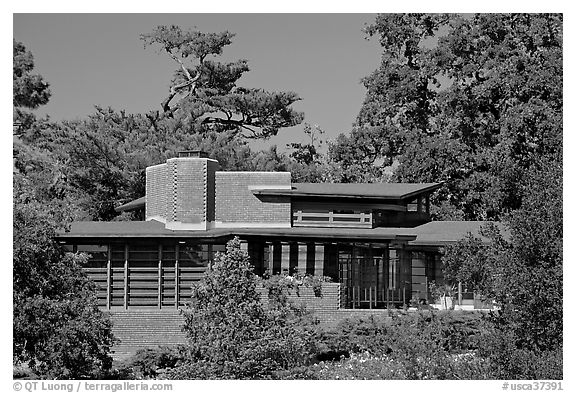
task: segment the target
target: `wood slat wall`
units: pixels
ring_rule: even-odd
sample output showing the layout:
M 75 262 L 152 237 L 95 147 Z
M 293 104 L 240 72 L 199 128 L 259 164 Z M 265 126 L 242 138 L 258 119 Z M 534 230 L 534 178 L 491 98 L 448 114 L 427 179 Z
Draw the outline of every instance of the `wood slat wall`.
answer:
M 101 246 L 80 246 L 80 251 L 92 254 L 92 258 L 84 269 L 87 276 L 93 280 L 97 288 L 98 305 L 103 308 L 114 309 L 120 308 L 127 309 L 131 307 L 160 308 L 177 308 L 185 305 L 191 294 L 192 283 L 199 281 L 205 271 L 206 266 L 189 266 L 194 262 L 187 259 L 180 261 L 178 253 L 178 245 L 163 250 L 161 245 L 149 246 L 149 250 L 130 250 L 130 245 L 108 245 L 104 253 L 100 252 Z M 99 252 L 90 252 L 91 248 Z

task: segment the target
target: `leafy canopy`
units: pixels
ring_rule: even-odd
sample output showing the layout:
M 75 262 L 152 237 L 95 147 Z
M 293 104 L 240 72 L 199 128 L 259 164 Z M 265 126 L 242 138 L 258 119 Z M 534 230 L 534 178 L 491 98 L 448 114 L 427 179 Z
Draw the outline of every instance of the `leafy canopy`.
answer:
M 51 95 L 49 84 L 45 81 L 41 75 L 31 73 L 34 69 L 34 62 L 32 53 L 26 49 L 22 43 L 13 40 L 13 121 L 18 127 L 15 133 L 19 133 L 20 129 L 24 127 L 28 127 L 34 122 L 35 118 L 30 112 L 24 109 L 35 109 L 42 105 L 47 104 Z
M 563 326 L 563 305 L 562 198 L 562 165 L 557 161 L 542 160 L 538 168 L 522 186 L 524 194 L 522 207 L 507 217 L 510 237 L 504 238 L 497 230 L 487 228 L 486 234 L 492 242 L 484 243 L 479 239 L 469 238 L 452 247 L 448 247 L 444 261 L 447 279 L 461 282 L 495 300 L 501 308 L 494 320 L 499 328 L 513 338 L 519 348 L 540 351 L 562 348 Z
M 94 283 L 87 278 L 81 267 L 87 260 L 87 255 L 67 254 L 54 239 L 56 229 L 61 226 L 55 219 L 59 214 L 60 207 L 47 201 L 38 200 L 30 180 L 16 173 L 14 187 L 13 291 L 13 360 L 14 364 L 27 363 L 34 373 L 43 378 L 75 379 L 82 378 L 102 378 L 111 368 L 112 360 L 109 355 L 114 339 L 111 330 L 111 322 L 98 308 Z
M 382 14 L 366 30 L 369 35 L 378 37 L 382 46 L 382 60 L 379 68 L 363 80 L 368 92 L 350 136 L 340 135 L 329 151 L 330 159 L 338 166 L 342 181 L 385 180 L 388 173 L 393 172 L 392 180 L 404 182 L 446 182 L 432 200 L 437 218 L 498 219 L 505 213 L 520 207 L 523 195 L 520 186 L 540 157 L 555 155 L 562 147 L 562 14 L 476 14 L 472 16 L 431 14 Z

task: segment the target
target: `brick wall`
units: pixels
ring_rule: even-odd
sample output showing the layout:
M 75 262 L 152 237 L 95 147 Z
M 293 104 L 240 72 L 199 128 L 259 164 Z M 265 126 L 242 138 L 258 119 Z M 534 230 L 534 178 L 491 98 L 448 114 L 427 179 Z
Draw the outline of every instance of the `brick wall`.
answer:
M 260 187 L 291 188 L 291 176 L 289 172 L 217 172 L 219 164 L 213 160 L 202 158 L 171 158 L 164 164 L 148 167 L 146 171 L 146 218 L 161 217 L 169 223 L 197 224 L 216 221 L 224 226 L 234 226 L 234 224 L 267 224 L 272 227 L 285 227 L 291 225 L 291 206 L 289 197 L 255 197 L 251 190 Z
M 206 221 L 206 181 L 207 169 L 206 159 L 174 158 L 167 160 L 167 163 L 173 178 L 172 209 L 172 221 L 187 223 L 198 223 Z
M 169 222 L 191 223 L 196 224 L 214 220 L 215 212 L 215 173 L 218 168 L 218 164 L 215 160 L 194 158 L 173 158 L 167 160 L 166 164 L 157 165 L 146 169 L 146 218 L 160 217 Z
M 207 162 L 206 185 L 207 183 L 206 194 L 206 217 L 207 221 L 212 222 L 215 220 L 215 197 L 216 191 L 215 187 L 216 179 L 216 171 L 218 170 L 219 166 L 218 162 L 209 160 Z
M 307 310 L 312 311 L 315 317 L 319 320 L 320 324 L 326 326 L 338 324 L 346 319 L 367 318 L 371 316 L 380 319 L 390 319 L 388 310 L 384 309 L 346 309 L 340 308 L 341 302 L 341 292 L 339 283 L 322 283 L 322 297 L 316 297 L 311 287 L 300 287 L 297 295 L 294 290 L 289 296 L 289 299 L 297 305 L 305 305 Z M 258 289 L 261 295 L 262 302 L 266 307 L 268 304 L 268 293 L 266 288 L 260 287 Z
M 168 346 L 185 343 L 185 335 L 181 330 L 184 320 L 179 310 L 171 309 L 173 310 L 139 310 L 117 311 L 110 312 L 110 317 L 113 324 L 112 330 L 114 335 L 121 341 L 112 347 L 114 360 L 123 360 L 136 353 L 138 349 L 162 346 Z
M 336 283 L 323 283 L 322 286 L 321 297 L 317 297 L 311 287 L 300 286 L 297 294 L 293 289 L 289 295 L 289 300 L 298 306 L 305 305 L 308 310 L 316 312 L 332 312 L 339 309 L 340 303 L 340 284 Z M 260 293 L 262 302 L 266 308 L 268 305 L 268 289 L 259 285 L 258 290 Z
M 170 184 L 169 186 L 168 168 L 166 164 L 162 164 L 146 168 L 146 219 L 153 217 L 160 217 L 166 220 L 167 214 L 167 197 Z
M 289 226 L 291 221 L 291 207 L 289 197 L 281 197 L 267 198 L 262 200 L 253 195 L 251 189 L 260 186 L 286 188 L 291 187 L 291 176 L 289 172 L 216 172 L 216 195 L 215 218 L 216 222 L 227 223 L 259 223 L 276 224 L 280 226 Z
M 113 359 L 122 360 L 136 353 L 137 349 L 156 347 L 162 345 L 169 345 L 184 344 L 186 341 L 185 334 L 180 330 L 184 320 L 179 310 L 172 309 L 154 310 L 135 309 L 123 311 L 110 311 L 114 334 L 120 341 L 113 349 Z M 333 326 L 346 319 L 365 318 L 372 316 L 382 319 L 389 319 L 387 310 L 345 309 L 340 309 L 340 283 L 322 283 L 322 297 L 316 297 L 311 287 L 300 287 L 298 296 L 294 291 L 288 298 L 298 305 L 304 304 L 308 310 L 312 311 L 322 326 Z M 266 288 L 260 286 L 258 287 L 264 307 L 268 307 L 268 293 Z

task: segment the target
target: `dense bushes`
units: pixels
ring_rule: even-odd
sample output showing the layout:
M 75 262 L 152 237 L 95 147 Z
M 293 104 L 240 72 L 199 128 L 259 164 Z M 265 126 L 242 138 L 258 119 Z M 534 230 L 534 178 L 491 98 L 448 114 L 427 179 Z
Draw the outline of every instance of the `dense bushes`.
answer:
M 319 348 L 328 348 L 334 351 L 348 351 L 353 355 L 336 362 L 321 362 L 308 368 L 307 373 L 294 369 L 295 374 L 313 379 L 562 379 L 562 352 L 557 350 L 543 351 L 531 351 L 517 347 L 509 334 L 502 333 L 492 321 L 489 315 L 479 313 L 447 311 L 414 313 L 394 316 L 391 321 L 371 319 L 366 320 L 346 321 L 331 329 L 318 332 Z
M 185 346 L 179 345 L 174 347 L 166 346 L 161 346 L 157 348 L 147 348 L 138 350 L 134 355 L 122 363 L 116 370 L 116 375 L 117 379 L 162 379 L 165 373 L 182 363 L 186 358 L 186 350 Z
M 219 363 L 206 358 L 190 361 L 190 350 L 182 348 L 161 348 L 154 350 L 141 351 L 123 368 L 130 370 L 134 378 L 212 379 L 233 378 L 272 379 L 443 379 L 562 379 L 562 351 L 537 352 L 517 348 L 508 335 L 502 333 L 481 313 L 459 311 L 427 312 L 397 314 L 391 319 L 372 318 L 346 321 L 332 327 L 312 326 L 308 325 L 290 333 L 303 335 L 297 340 L 293 337 L 282 337 L 279 333 L 281 329 L 267 334 L 266 339 L 258 339 L 250 343 L 240 343 L 242 356 L 236 359 L 237 364 Z M 307 344 L 300 346 L 293 343 Z
M 186 351 L 186 359 L 166 373 L 166 377 L 176 379 L 226 379 L 269 378 L 275 370 L 284 370 L 306 364 L 312 356 L 314 347 L 311 332 L 305 328 L 302 310 L 292 308 L 285 298 L 278 296 L 270 310 L 264 308 L 260 300 L 260 295 L 256 288 L 258 279 L 253 272 L 247 253 L 241 250 L 239 239 L 228 242 L 226 254 L 218 254 L 215 261 L 208 270 L 200 283 L 193 287 L 190 308 L 184 313 L 185 319 L 184 329 L 189 339 Z
M 360 379 L 376 379 L 380 378 L 393 379 L 442 379 L 451 378 L 458 374 L 470 374 L 477 365 L 472 356 L 468 356 L 477 346 L 477 342 L 480 332 L 477 326 L 481 318 L 480 314 L 444 312 L 436 313 L 423 312 L 415 314 L 394 314 L 390 320 L 370 318 L 365 320 L 353 320 L 345 321 L 332 329 L 320 331 L 317 337 L 319 341 L 319 348 L 336 352 L 351 353 L 350 359 L 344 359 L 337 363 L 325 363 L 315 368 L 318 378 L 330 378 L 334 377 Z M 357 372 L 354 376 L 350 370 Z

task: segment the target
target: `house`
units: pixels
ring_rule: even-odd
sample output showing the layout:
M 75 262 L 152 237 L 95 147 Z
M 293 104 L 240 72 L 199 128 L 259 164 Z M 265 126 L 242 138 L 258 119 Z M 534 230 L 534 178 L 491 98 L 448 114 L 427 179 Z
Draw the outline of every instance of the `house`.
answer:
M 219 163 L 199 151 L 191 151 L 146 169 L 146 196 L 119 207 L 118 211 L 143 210 L 146 221 L 116 222 L 74 222 L 68 232 L 59 234 L 59 239 L 69 250 L 87 252 L 93 255 L 85 269 L 98 285 L 99 305 L 106 310 L 173 310 L 183 306 L 189 297 L 192 283 L 198 280 L 217 252 L 224 251 L 226 242 L 237 235 L 241 239 L 243 248 L 248 252 L 257 274 L 300 273 L 330 277 L 337 286 L 337 309 L 378 309 L 408 304 L 411 299 L 429 299 L 428 285 L 431 281 L 442 282 L 440 256 L 441 248 L 462 238 L 469 232 L 478 233 L 481 222 L 430 221 L 430 195 L 440 187 L 441 183 L 316 184 L 291 182 L 290 172 L 239 172 L 219 171 Z

